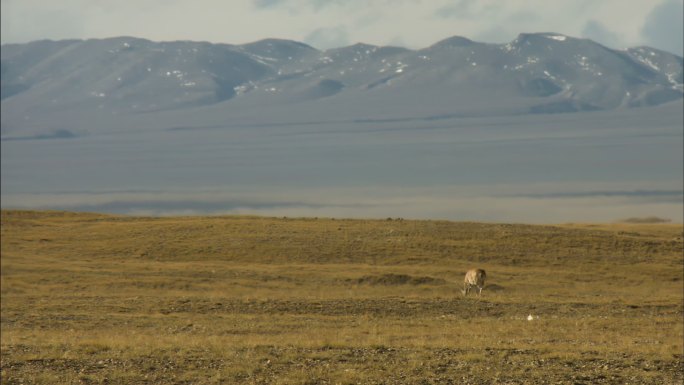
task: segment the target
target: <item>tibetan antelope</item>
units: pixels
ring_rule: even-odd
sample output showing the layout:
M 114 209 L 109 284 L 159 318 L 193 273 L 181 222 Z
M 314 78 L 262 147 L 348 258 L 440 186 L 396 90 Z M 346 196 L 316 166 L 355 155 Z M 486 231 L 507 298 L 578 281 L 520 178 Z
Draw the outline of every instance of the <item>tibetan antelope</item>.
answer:
M 472 269 L 466 272 L 464 283 L 464 289 L 462 293 L 467 296 L 473 286 L 478 289 L 478 296 L 480 295 L 485 283 L 486 276 L 486 272 L 482 269 Z

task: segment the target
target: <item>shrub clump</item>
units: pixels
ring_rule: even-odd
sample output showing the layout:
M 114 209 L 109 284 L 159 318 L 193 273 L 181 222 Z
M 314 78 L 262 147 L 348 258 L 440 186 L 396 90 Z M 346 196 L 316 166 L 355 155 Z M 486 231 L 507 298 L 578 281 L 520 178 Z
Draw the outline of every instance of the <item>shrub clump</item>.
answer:
M 662 218 L 654 216 L 650 216 L 648 217 L 633 217 L 622 220 L 619 222 L 628 223 L 642 224 L 657 223 L 668 223 L 672 221 L 670 219 Z

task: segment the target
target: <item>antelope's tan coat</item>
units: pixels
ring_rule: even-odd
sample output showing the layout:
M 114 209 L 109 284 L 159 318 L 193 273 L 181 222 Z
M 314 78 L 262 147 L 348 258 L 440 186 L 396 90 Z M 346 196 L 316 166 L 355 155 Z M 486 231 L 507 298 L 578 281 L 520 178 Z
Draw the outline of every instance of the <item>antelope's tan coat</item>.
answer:
M 478 290 L 478 296 L 480 295 L 485 284 L 486 272 L 482 269 L 472 269 L 466 272 L 464 283 L 464 287 L 463 294 L 468 295 L 471 289 L 475 286 Z

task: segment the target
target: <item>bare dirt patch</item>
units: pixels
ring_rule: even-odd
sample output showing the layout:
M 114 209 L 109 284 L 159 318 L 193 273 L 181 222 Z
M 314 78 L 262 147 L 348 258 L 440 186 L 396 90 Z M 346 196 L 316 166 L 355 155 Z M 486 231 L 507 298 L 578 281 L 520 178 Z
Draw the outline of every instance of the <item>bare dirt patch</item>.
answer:
M 361 277 L 357 279 L 348 279 L 347 282 L 360 284 L 375 285 L 441 285 L 447 282 L 443 279 L 435 278 L 427 276 L 422 276 L 416 277 L 404 274 L 384 274 L 380 275 L 369 275 Z

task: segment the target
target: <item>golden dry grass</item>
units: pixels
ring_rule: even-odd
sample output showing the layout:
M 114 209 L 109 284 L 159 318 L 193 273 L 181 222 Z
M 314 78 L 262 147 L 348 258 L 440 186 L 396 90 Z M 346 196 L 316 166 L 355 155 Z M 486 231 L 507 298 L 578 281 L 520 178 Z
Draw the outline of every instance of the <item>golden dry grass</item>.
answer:
M 2 383 L 251 383 L 255 384 L 372 383 L 645 383 L 682 383 L 683 289 L 682 224 L 573 224 L 542 226 L 431 221 L 237 217 L 189 217 L 149 218 L 56 212 L 2 211 L 1 290 L 1 349 Z M 460 296 L 463 273 L 472 266 L 487 269 L 488 282 L 481 298 Z

